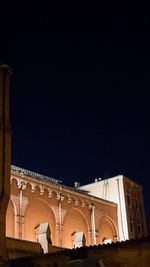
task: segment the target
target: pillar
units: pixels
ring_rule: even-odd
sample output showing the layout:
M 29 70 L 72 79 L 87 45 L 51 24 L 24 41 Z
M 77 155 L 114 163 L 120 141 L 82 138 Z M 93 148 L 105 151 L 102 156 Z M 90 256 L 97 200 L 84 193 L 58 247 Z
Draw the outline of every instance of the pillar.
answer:
M 64 196 L 62 195 L 61 190 L 62 189 L 60 186 L 60 191 L 61 192 L 57 193 L 57 197 L 56 197 L 58 201 L 58 222 L 56 224 L 57 233 L 58 245 L 60 247 L 62 247 L 62 233 L 63 229 L 62 220 L 62 201 L 64 200 Z
M 96 245 L 96 239 L 95 224 L 95 214 L 94 209 L 95 211 L 95 206 L 93 205 L 91 205 L 91 223 L 92 237 L 92 245 Z
M 10 181 L 11 155 L 10 151 L 11 149 L 11 134 L 9 118 L 9 82 L 10 70 L 9 66 L 4 64 L 0 62 L 0 260 L 6 258 L 6 248 L 5 244 L 6 226 L 6 214 L 10 193 Z
M 15 238 L 22 239 L 24 239 L 24 222 L 25 210 L 28 203 L 28 199 L 24 196 L 24 193 L 23 193 L 26 188 L 26 183 L 24 181 L 20 180 L 18 180 L 18 196 L 11 196 L 12 199 L 15 204 L 16 208 L 15 213 Z

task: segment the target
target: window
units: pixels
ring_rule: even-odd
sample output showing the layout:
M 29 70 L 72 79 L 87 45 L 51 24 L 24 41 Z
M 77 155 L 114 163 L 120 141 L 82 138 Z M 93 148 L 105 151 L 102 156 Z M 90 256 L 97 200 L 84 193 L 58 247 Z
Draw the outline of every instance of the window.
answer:
M 134 202 L 135 210 L 139 209 L 138 208 L 138 198 L 136 193 L 134 196 Z
M 133 220 L 130 216 L 130 232 L 133 232 Z
M 131 205 L 130 192 L 128 189 L 126 193 L 127 199 L 127 203 L 130 208 Z

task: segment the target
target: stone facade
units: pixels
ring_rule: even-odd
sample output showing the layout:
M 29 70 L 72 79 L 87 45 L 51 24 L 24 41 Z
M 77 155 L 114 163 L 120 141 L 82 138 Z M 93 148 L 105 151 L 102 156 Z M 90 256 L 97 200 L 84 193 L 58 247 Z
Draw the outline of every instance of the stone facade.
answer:
M 11 194 L 6 216 L 6 235 L 9 237 L 36 242 L 38 242 L 40 238 L 39 233 L 39 226 L 48 223 L 50 229 L 49 242 L 54 246 L 66 248 L 73 248 L 79 246 L 86 245 L 88 246 L 102 243 L 106 237 L 113 242 L 119 240 L 117 216 L 117 206 L 115 203 L 92 196 L 76 188 L 71 188 L 63 185 L 57 180 L 50 178 L 19 168 L 12 166 L 11 175 Z
M 80 187 L 71 188 L 64 185 L 58 180 L 20 168 L 13 166 L 11 168 L 10 186 L 11 190 L 9 203 L 6 215 L 6 236 L 20 240 L 25 240 L 35 243 L 39 242 L 45 253 L 62 248 L 77 248 L 77 247 L 111 243 L 122 240 L 122 231 L 126 226 L 127 231 L 124 240 L 140 238 L 147 236 L 147 232 L 146 225 L 144 208 L 142 191 L 142 187 L 128 178 L 121 176 L 108 179 L 108 181 L 101 181 Z M 109 185 L 109 192 L 102 194 L 105 187 L 101 186 L 107 182 Z M 131 226 L 131 219 L 136 218 Z M 120 190 L 118 192 L 118 182 Z M 128 191 L 131 194 L 128 196 Z
M 96 179 L 94 183 L 93 183 L 78 187 L 78 188 L 89 192 L 89 194 L 103 199 L 111 201 L 117 204 L 118 208 L 117 212 L 118 222 L 118 229 L 120 241 L 124 241 L 128 239 L 134 239 L 143 237 L 147 235 L 147 228 L 146 224 L 144 204 L 143 197 L 143 190 L 141 186 L 137 183 L 130 179 L 122 175 L 119 175 L 114 177 L 103 180 L 101 179 Z

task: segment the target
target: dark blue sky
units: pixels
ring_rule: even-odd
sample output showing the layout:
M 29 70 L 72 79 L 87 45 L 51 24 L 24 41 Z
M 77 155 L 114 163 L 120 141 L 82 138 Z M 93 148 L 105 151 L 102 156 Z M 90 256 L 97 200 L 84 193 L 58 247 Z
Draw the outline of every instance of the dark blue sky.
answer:
M 16 9 L 14 6 L 5 7 L 0 18 L 2 26 L 1 59 L 11 65 L 13 72 L 11 87 L 11 113 L 12 135 L 12 164 L 62 180 L 64 184 L 72 186 L 75 180 L 79 180 L 83 184 L 94 181 L 94 177 L 103 177 L 123 174 L 138 182 L 143 186 L 147 215 L 150 221 L 149 188 L 150 184 L 149 177 L 150 145 L 149 139 L 150 133 L 150 108 L 149 101 L 150 73 L 150 59 L 149 18 L 145 13 L 140 15 L 125 13 L 121 15 L 109 12 L 98 14 L 84 14 L 62 15 L 60 11 L 53 14 L 53 10 L 43 5 L 34 7 L 23 6 Z

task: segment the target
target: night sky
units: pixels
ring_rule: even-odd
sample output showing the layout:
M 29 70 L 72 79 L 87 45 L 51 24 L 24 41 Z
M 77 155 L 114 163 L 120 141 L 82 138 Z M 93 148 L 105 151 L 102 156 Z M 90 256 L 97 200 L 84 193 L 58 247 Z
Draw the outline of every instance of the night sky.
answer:
M 79 16 L 76 12 L 77 8 L 67 13 L 61 11 L 66 8 L 59 5 L 59 9 L 47 6 L 43 4 L 36 6 L 26 5 L 16 6 L 6 6 L 1 9 L 0 23 L 1 29 L 0 58 L 11 66 L 13 70 L 11 85 L 11 114 L 12 136 L 12 164 L 21 167 L 62 180 L 63 184 L 72 186 L 77 179 L 81 185 L 91 182 L 97 177 L 105 178 L 120 174 L 124 175 L 140 183 L 144 189 L 144 196 L 147 215 L 150 221 L 149 187 L 150 138 L 150 107 L 149 103 L 150 73 L 150 39 L 149 16 L 144 12 L 139 13 L 135 12 L 130 14 L 125 11 L 121 14 L 102 9 L 99 13 L 96 8 L 88 11 L 81 9 Z

